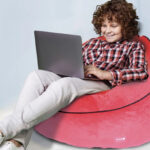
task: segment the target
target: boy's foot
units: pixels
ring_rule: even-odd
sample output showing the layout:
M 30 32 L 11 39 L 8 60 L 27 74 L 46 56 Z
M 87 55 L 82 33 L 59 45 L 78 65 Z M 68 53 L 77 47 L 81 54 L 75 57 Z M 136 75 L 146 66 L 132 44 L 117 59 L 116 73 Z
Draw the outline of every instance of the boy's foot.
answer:
M 22 143 L 13 139 L 7 141 L 10 141 L 15 144 L 16 148 L 17 147 L 23 146 Z
M 13 139 L 9 140 L 7 140 L 15 144 L 16 147 L 18 147 L 22 146 L 22 142 L 21 144 L 20 142 Z M 2 132 L 0 130 L 0 144 L 3 142 L 4 138 L 4 136 Z
M 0 147 L 0 150 L 25 150 L 23 146 L 21 146 L 17 147 L 13 142 L 9 141 L 5 141 Z

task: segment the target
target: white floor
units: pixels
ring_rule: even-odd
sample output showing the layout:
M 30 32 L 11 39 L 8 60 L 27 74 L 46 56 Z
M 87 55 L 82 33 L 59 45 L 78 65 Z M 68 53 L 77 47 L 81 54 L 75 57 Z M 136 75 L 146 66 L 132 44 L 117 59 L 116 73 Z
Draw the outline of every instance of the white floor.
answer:
M 46 138 L 42 136 L 35 131 L 34 131 L 32 135 L 32 137 L 27 149 L 28 150 L 103 150 L 99 148 L 87 149 L 89 148 L 81 148 L 75 147 L 62 143 L 57 142 Z M 12 105 L 9 105 L 9 107 L 4 107 L 0 106 L 0 120 L 10 113 L 13 109 L 14 105 L 10 104 Z M 121 149 L 124 150 L 146 150 L 150 149 L 150 143 L 149 143 L 142 145 L 142 146 L 125 149 Z M 121 150 L 119 149 L 118 149 L 116 150 Z

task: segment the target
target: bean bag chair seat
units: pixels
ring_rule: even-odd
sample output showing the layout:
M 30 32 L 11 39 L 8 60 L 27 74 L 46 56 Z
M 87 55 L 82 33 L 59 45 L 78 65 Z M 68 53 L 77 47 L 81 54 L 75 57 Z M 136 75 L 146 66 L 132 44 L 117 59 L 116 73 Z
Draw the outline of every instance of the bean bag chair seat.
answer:
M 81 96 L 83 97 L 78 98 L 69 105 L 50 118 L 46 120 L 35 126 L 35 130 L 39 133 L 48 138 L 77 147 L 82 147 L 93 148 L 97 147 L 104 148 L 126 148 L 140 145 L 146 143 L 150 141 L 150 77 L 146 80 L 133 82 L 115 87 L 109 90 L 89 95 Z M 147 37 L 143 36 L 139 36 L 135 38 L 140 41 L 144 44 L 146 51 L 146 59 L 148 63 L 148 72 L 150 76 L 150 41 Z

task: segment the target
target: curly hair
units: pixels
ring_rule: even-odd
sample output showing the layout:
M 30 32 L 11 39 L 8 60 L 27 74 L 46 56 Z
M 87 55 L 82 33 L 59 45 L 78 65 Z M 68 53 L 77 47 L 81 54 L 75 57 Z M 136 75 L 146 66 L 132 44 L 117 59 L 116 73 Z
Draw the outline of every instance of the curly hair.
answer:
M 96 33 L 101 35 L 101 27 L 104 20 L 107 19 L 110 21 L 115 21 L 120 24 L 121 24 L 122 29 L 122 33 L 123 39 L 130 40 L 136 35 L 138 35 L 139 31 L 138 22 L 137 20 L 139 19 L 136 13 L 136 11 L 133 7 L 133 4 L 131 3 L 126 2 L 126 0 L 111 0 L 101 5 L 97 5 L 96 10 L 93 15 L 93 17 L 92 24 L 94 25 L 94 29 Z

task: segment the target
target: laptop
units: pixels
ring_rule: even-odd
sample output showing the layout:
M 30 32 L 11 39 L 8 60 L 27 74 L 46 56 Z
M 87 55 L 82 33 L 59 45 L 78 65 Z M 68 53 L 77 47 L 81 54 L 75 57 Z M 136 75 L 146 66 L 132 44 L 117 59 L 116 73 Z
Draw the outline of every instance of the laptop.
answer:
M 82 54 L 82 43 L 81 36 L 61 33 L 48 32 L 42 31 L 34 31 L 36 48 L 38 64 L 38 68 L 40 69 L 47 70 L 53 72 L 58 75 L 62 77 L 76 77 L 87 80 L 99 80 L 95 77 L 89 78 L 85 78 L 84 76 L 84 72 Z

